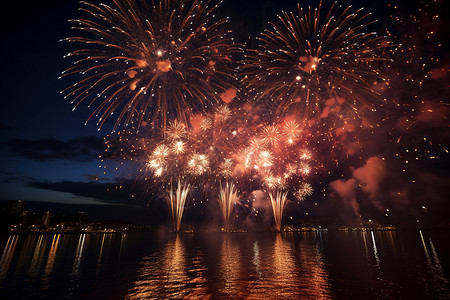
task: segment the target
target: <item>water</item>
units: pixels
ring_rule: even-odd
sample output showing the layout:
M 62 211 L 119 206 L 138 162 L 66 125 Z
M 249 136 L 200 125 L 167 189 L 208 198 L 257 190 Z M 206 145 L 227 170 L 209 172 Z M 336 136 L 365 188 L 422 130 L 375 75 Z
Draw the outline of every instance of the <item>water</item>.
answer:
M 13 235 L 4 237 L 0 245 L 0 299 L 198 299 L 410 299 L 450 299 L 450 231 L 371 231 L 361 232 L 322 231 L 293 233 L 245 233 L 173 234 L 169 233 L 93 234 L 57 234 Z

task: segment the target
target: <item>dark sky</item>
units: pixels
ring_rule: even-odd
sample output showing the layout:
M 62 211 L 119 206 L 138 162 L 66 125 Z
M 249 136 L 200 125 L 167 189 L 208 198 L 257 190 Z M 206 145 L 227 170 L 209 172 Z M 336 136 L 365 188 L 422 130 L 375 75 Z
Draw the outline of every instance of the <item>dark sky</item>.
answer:
M 0 20 L 0 54 L 2 58 L 2 70 L 0 86 L 0 200 L 15 200 L 56 202 L 70 204 L 90 204 L 109 205 L 119 203 L 127 205 L 146 205 L 146 200 L 130 200 L 130 190 L 114 192 L 118 178 L 128 178 L 122 185 L 133 186 L 133 179 L 126 168 L 104 174 L 98 156 L 103 153 L 103 137 L 110 133 L 108 127 L 98 131 L 94 121 L 84 125 L 91 111 L 83 105 L 73 113 L 71 103 L 59 94 L 71 81 L 57 79 L 61 72 L 72 64 L 63 58 L 73 46 L 58 41 L 71 35 L 69 19 L 80 16 L 78 0 L 50 0 L 26 1 L 10 1 L 8 9 L 2 9 Z M 289 0 L 263 0 L 259 1 L 225 0 L 218 13 L 230 16 L 238 39 L 242 42 L 250 41 L 246 37 L 256 35 L 264 29 L 268 21 L 273 21 L 281 10 L 295 10 L 297 1 Z M 414 189 L 423 196 L 430 196 L 436 205 L 435 211 L 448 210 L 449 206 L 444 198 L 449 176 L 448 168 L 442 166 L 450 160 L 432 146 L 430 151 L 437 151 L 442 161 L 414 165 L 414 169 L 424 186 Z M 397 26 L 389 17 L 393 14 L 406 16 L 410 13 L 419 15 L 420 2 L 398 1 L 389 6 L 378 1 L 353 1 L 356 8 L 365 5 L 368 11 L 373 11 L 381 30 Z M 353 198 L 342 189 L 343 185 L 358 181 L 358 173 L 348 171 L 349 176 L 331 186 L 331 193 L 321 202 L 322 208 L 316 210 L 317 216 L 330 216 L 329 210 L 343 205 L 347 196 L 351 207 Z M 406 143 L 417 143 L 432 130 L 439 132 L 438 138 L 442 146 L 449 148 L 448 121 L 436 123 L 422 116 L 422 127 L 413 134 L 404 134 L 411 139 Z M 440 60 L 430 72 L 438 67 L 448 71 L 450 63 L 448 56 L 438 53 Z M 413 207 L 405 204 L 403 213 L 416 216 L 421 205 L 418 201 Z M 447 73 L 436 79 L 436 84 L 448 87 L 449 77 Z M 435 52 L 435 44 L 424 41 L 420 51 Z M 430 103 L 439 103 L 439 96 L 427 96 L 427 92 L 422 92 Z M 447 22 L 436 25 L 419 18 L 425 25 L 436 26 L 439 31 Z M 440 17 L 448 20 L 448 10 L 439 10 Z M 349 166 L 353 170 L 362 169 L 371 163 L 367 160 L 367 165 Z M 318 1 L 308 1 L 304 4 L 316 5 Z M 390 192 L 389 181 L 383 184 Z M 405 184 L 403 190 L 411 189 L 410 185 Z M 351 4 L 351 1 L 341 1 L 343 5 Z M 448 31 L 444 30 L 443 36 L 448 38 Z M 417 76 L 413 67 L 411 77 Z M 448 110 L 443 110 L 444 115 L 448 117 Z M 398 201 L 409 201 L 412 199 L 402 199 Z M 392 8 L 399 4 L 398 10 Z M 385 151 L 380 157 L 391 151 Z

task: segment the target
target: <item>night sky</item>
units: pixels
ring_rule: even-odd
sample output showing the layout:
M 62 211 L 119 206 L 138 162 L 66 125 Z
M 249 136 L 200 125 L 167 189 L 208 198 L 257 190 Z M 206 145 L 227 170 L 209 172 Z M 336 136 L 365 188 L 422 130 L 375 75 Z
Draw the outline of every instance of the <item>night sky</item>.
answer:
M 34 201 L 51 202 L 56 204 L 40 204 L 41 208 L 63 211 L 86 210 L 95 218 L 120 218 L 145 223 L 156 223 L 162 220 L 160 212 L 167 213 L 167 209 L 158 201 L 149 201 L 128 167 L 104 169 L 99 157 L 104 151 L 104 136 L 111 133 L 112 124 L 107 123 L 100 131 L 94 121 L 84 124 L 91 112 L 84 104 L 73 111 L 69 100 L 64 99 L 59 92 L 72 83 L 70 79 L 57 80 L 61 72 L 71 66 L 72 61 L 63 58 L 75 45 L 58 41 L 72 35 L 68 19 L 80 17 L 78 1 L 28 1 L 11 2 L 8 9 L 1 9 L 0 52 L 2 59 L 2 76 L 0 92 L 0 200 L 25 200 L 31 208 Z M 394 53 L 395 68 L 390 68 L 391 88 L 384 96 L 399 104 L 395 112 L 386 107 L 386 114 L 389 118 L 375 134 L 363 137 L 365 151 L 362 161 L 349 159 L 323 181 L 315 178 L 316 190 L 326 189 L 326 193 L 318 192 L 299 206 L 289 204 L 288 209 L 295 218 L 353 218 L 360 214 L 367 218 L 371 216 L 382 218 L 388 209 L 394 220 L 427 218 L 438 221 L 445 220 L 450 208 L 448 197 L 450 174 L 448 169 L 450 141 L 448 96 L 449 97 L 449 15 L 441 0 L 427 5 L 417 1 L 394 1 L 390 4 L 371 1 L 353 1 L 355 7 L 365 6 L 379 21 L 376 26 L 380 32 L 392 34 L 393 44 L 399 44 L 403 50 Z M 280 10 L 295 11 L 297 1 L 285 0 L 240 1 L 236 0 L 225 0 L 217 14 L 229 15 L 237 41 L 253 46 L 256 42 L 248 37 L 254 37 L 267 27 L 267 21 L 274 21 Z M 408 118 L 415 120 L 414 126 L 408 127 L 401 123 Z M 342 1 L 343 5 L 353 4 L 348 1 Z M 317 3 L 305 1 L 305 5 Z M 381 108 L 379 114 L 383 114 L 385 108 Z

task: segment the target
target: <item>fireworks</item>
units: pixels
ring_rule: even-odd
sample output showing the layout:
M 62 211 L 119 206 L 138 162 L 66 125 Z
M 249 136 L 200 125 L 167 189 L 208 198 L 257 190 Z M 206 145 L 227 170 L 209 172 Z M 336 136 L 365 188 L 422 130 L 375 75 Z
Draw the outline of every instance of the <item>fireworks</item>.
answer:
M 240 106 L 233 108 L 224 106 L 200 118 L 196 129 L 177 120 L 171 121 L 166 130 L 162 130 L 159 138 L 134 138 L 133 133 L 128 140 L 123 136 L 115 147 L 125 145 L 131 150 L 120 148 L 122 155 L 129 155 L 132 160 L 144 162 L 143 174 L 150 184 L 154 184 L 165 193 L 169 191 L 172 206 L 178 202 L 173 182 L 177 181 L 188 182 L 190 189 L 203 190 L 205 196 L 210 194 L 218 197 L 226 228 L 229 224 L 229 217 L 234 204 L 239 200 L 238 190 L 242 193 L 251 193 L 255 188 L 263 189 L 277 204 L 276 193 L 284 193 L 282 200 L 286 202 L 297 197 L 297 191 L 305 188 L 299 184 L 306 182 L 314 166 L 314 153 L 309 150 L 308 132 L 303 129 L 303 125 L 295 120 L 285 121 L 269 125 L 264 122 L 255 122 L 245 127 L 240 124 L 246 113 Z M 271 208 L 276 212 L 276 227 L 281 223 L 285 205 Z M 227 118 L 218 117 L 218 111 L 226 112 Z M 205 120 L 210 120 L 208 128 L 201 127 Z M 303 199 L 311 194 L 304 192 Z M 107 149 L 112 152 L 113 145 Z M 179 219 L 175 214 L 174 222 Z M 179 207 L 173 211 L 181 211 Z
M 293 144 L 300 136 L 300 135 L 302 132 L 302 130 L 300 126 L 296 121 L 290 120 L 285 123 L 283 127 L 283 134 L 286 138 L 286 139 L 289 144 Z
M 179 141 L 174 141 L 172 144 L 172 151 L 175 155 L 179 155 L 184 153 L 185 149 L 185 142 L 178 140 Z
M 186 125 L 177 120 L 173 120 L 175 121 L 170 122 L 168 127 L 165 132 L 165 133 L 169 139 L 173 140 L 177 140 L 182 138 L 186 136 L 187 132 L 186 129 Z
M 314 190 L 310 184 L 306 182 L 305 182 L 301 184 L 298 190 L 295 194 L 296 198 L 300 201 L 304 201 L 306 197 L 312 195 Z
M 287 203 L 287 193 L 279 190 L 277 190 L 277 191 L 269 193 L 270 200 L 272 205 L 273 213 L 275 221 L 275 228 L 278 232 L 279 231 L 281 230 L 282 220 L 284 209 Z
M 231 114 L 231 110 L 225 105 L 221 105 L 216 109 L 215 118 L 216 120 L 220 122 L 224 122 L 225 121 L 229 118 Z
M 304 160 L 308 160 L 311 159 L 312 156 L 311 155 L 310 151 L 306 149 L 302 149 L 300 153 L 300 159 Z
M 98 118 L 100 128 L 109 118 L 116 122 L 115 127 L 126 124 L 132 138 L 122 140 L 108 148 L 109 152 L 119 151 L 138 164 L 146 184 L 154 185 L 160 194 L 170 193 L 177 199 L 176 181 L 194 191 L 192 202 L 219 198 L 226 225 L 235 199 L 240 201 L 239 210 L 246 205 L 250 212 L 272 205 L 276 229 L 281 230 L 283 212 L 288 201 L 302 202 L 317 191 L 313 198 L 328 197 L 332 192 L 342 198 L 341 193 L 330 184 L 335 181 L 350 184 L 349 177 L 368 157 L 379 156 L 378 149 L 384 147 L 388 155 L 394 155 L 408 165 L 417 160 L 437 158 L 430 148 L 434 146 L 447 153 L 446 134 L 433 129 L 435 138 L 430 140 L 430 129 L 448 128 L 448 108 L 445 89 L 434 89 L 447 80 L 448 68 L 444 59 L 417 52 L 418 43 L 412 43 L 392 47 L 388 39 L 373 31 L 375 20 L 363 10 L 322 2 L 315 8 L 298 8 L 298 12 L 282 14 L 260 37 L 256 47 L 247 51 L 243 58 L 244 65 L 234 69 L 233 56 L 239 49 L 228 36 L 227 21 L 216 19 L 214 15 L 216 7 L 210 0 L 114 0 L 114 7 L 84 3 L 86 18 L 75 22 L 79 35 L 66 40 L 84 46 L 68 55 L 76 58 L 75 65 L 63 73 L 77 83 L 64 91 L 76 107 L 83 102 L 93 107 L 93 116 Z M 403 153 L 385 145 L 373 145 L 386 134 L 386 141 L 407 147 Z M 426 26 L 438 16 L 430 13 L 427 23 L 416 25 L 427 30 L 426 42 L 437 34 Z M 389 57 L 397 48 L 406 53 L 388 70 Z M 437 42 L 445 53 L 445 30 Z M 239 89 L 233 85 L 236 75 L 243 79 Z M 395 39 L 395 31 L 385 28 L 390 38 Z M 354 185 L 355 189 L 365 192 L 365 185 Z M 421 92 L 433 89 L 436 97 Z M 416 40 L 412 34 L 404 39 Z M 249 195 L 258 195 L 253 201 Z M 388 71 L 392 78 L 384 77 Z M 422 43 L 425 50 L 429 43 Z
M 198 154 L 194 152 L 190 156 L 187 163 L 188 168 L 188 172 L 195 175 L 199 175 L 203 174 L 208 171 L 209 167 L 209 161 L 208 157 L 204 154 Z
M 357 104 L 371 105 L 363 97 L 364 92 L 371 92 L 373 83 L 383 79 L 378 66 L 380 61 L 386 60 L 380 55 L 389 44 L 385 38 L 377 36 L 376 32 L 366 32 L 367 28 L 373 23 L 369 18 L 370 14 L 364 14 L 361 9 L 354 11 L 349 7 L 341 9 L 334 3 L 324 17 L 321 13 L 322 3 L 315 9 L 308 8 L 305 12 L 300 6 L 297 14 L 283 12 L 277 23 L 272 24 L 272 29 L 264 31 L 259 39 L 260 43 L 259 48 L 248 51 L 246 62 L 243 68 L 245 77 L 244 82 L 249 90 L 249 94 L 261 99 L 270 100 L 276 104 L 281 112 L 292 108 L 303 113 L 306 117 L 319 114 L 326 105 L 326 100 L 334 98 L 338 105 L 346 104 L 356 113 Z
M 255 166 L 256 169 L 261 168 L 265 168 L 269 167 L 273 165 L 273 156 L 271 152 L 267 150 L 262 150 L 264 151 L 259 152 L 258 159 L 259 157 L 259 160 Z
M 66 70 L 62 76 L 69 76 L 76 78 L 77 82 L 61 92 L 71 99 L 75 107 L 85 101 L 95 108 L 91 116 L 97 116 L 99 128 L 114 114 L 116 119 L 114 130 L 117 126 L 134 124 L 137 128 L 149 121 L 155 126 L 166 126 L 168 120 L 176 118 L 185 123 L 189 121 L 189 115 L 196 111 L 203 112 L 220 99 L 219 94 L 231 87 L 235 80 L 231 57 L 238 49 L 226 35 L 225 26 L 227 19 L 214 20 L 213 10 L 217 7 L 208 0 L 157 0 L 149 3 L 143 0 L 114 0 L 115 8 L 104 4 L 95 5 L 87 2 L 82 2 L 85 7 L 81 10 L 88 14 L 89 18 L 72 21 L 76 24 L 73 28 L 81 31 L 81 35 L 65 39 L 66 41 L 80 43 L 86 47 L 67 54 L 76 58 L 74 66 Z
M 276 144 L 280 139 L 280 134 L 278 129 L 277 126 L 273 125 L 268 125 L 264 127 L 261 135 L 261 140 L 263 144 L 272 145 Z
M 165 169 L 166 165 L 166 158 L 168 157 L 169 153 L 169 149 L 166 145 L 162 144 L 156 147 L 153 152 L 148 161 L 147 166 L 151 169 L 153 170 L 155 176 L 159 177 L 160 176 L 161 176 Z
M 295 196 L 298 200 L 303 201 L 306 197 L 312 194 L 313 190 L 311 185 L 305 181 L 310 174 L 312 169 L 310 164 L 313 159 L 313 154 L 305 147 L 308 143 L 305 132 L 301 129 L 301 125 L 294 120 L 290 120 L 268 126 L 263 126 L 261 131 L 250 145 L 248 152 L 246 163 L 249 167 L 254 163 L 254 170 L 261 180 L 263 185 L 267 188 L 273 211 L 276 229 L 280 231 L 281 227 L 284 210 L 291 194 Z M 301 193 L 301 200 L 299 198 L 299 193 Z M 258 139 L 262 143 L 257 143 Z
M 235 201 L 237 201 L 239 197 L 238 196 L 237 191 L 233 183 L 226 182 L 225 186 L 222 186 L 222 184 L 220 184 L 219 195 L 218 199 L 220 206 L 224 219 L 225 228 L 228 229 L 229 227 L 229 220 Z
M 262 190 L 271 201 L 276 227 L 280 231 L 286 202 L 292 200 L 303 201 L 315 191 L 308 181 L 317 169 L 327 163 L 318 162 L 315 158 L 333 153 L 340 141 L 336 137 L 354 129 L 345 116 L 323 120 L 333 110 L 339 112 L 341 106 L 347 105 L 356 113 L 361 104 L 369 104 L 361 98 L 377 82 L 383 80 L 378 62 L 385 60 L 380 54 L 389 45 L 384 38 L 366 30 L 371 24 L 369 15 L 349 8 L 340 9 L 334 3 L 326 14 L 321 14 L 322 4 L 315 10 L 303 11 L 300 7 L 297 15 L 284 12 L 277 23 L 262 35 L 259 48 L 249 51 L 243 69 L 245 90 L 240 95 L 272 100 L 280 109 L 277 113 L 272 106 L 218 102 L 220 93 L 229 89 L 233 74 L 230 60 L 237 47 L 222 34 L 225 20 L 214 21 L 209 1 L 160 0 L 154 8 L 143 2 L 116 0 L 116 9 L 88 4 L 87 11 L 96 22 L 81 19 L 79 27 L 88 37 L 75 37 L 67 40 L 94 45 L 87 50 L 79 50 L 71 53 L 80 59 L 66 74 L 82 73 L 82 80 L 67 91 L 77 105 L 86 100 L 96 107 L 93 113 L 99 115 L 100 127 L 113 112 L 118 112 L 116 126 L 130 124 L 151 139 L 133 157 L 144 162 L 145 167 L 141 168 L 147 178 L 175 198 L 181 186 L 195 187 L 196 191 L 204 190 L 206 195 L 218 195 L 225 221 L 228 225 L 231 199 L 239 199 L 237 192 L 250 193 L 257 189 Z M 329 124 L 343 125 L 331 132 Z M 179 180 L 177 192 L 171 184 Z M 294 114 L 286 114 L 293 107 Z M 180 180 L 191 184 L 181 184 Z
M 307 163 L 303 162 L 301 162 L 298 169 L 300 173 L 304 175 L 308 175 L 309 174 L 311 170 L 309 165 Z
M 168 194 L 166 198 L 168 205 L 170 209 L 173 222 L 174 230 L 179 231 L 180 229 L 181 221 L 184 211 L 187 196 L 190 190 L 190 185 L 184 182 L 179 179 L 177 183 L 177 187 L 175 191 L 173 185 L 170 189 Z
M 229 127 L 231 122 L 231 110 L 223 104 L 219 111 L 227 112 L 228 118 L 220 117 L 220 121 L 217 120 L 217 110 L 210 114 L 206 115 L 200 123 L 200 128 L 195 129 L 186 125 L 178 120 L 171 121 L 166 129 L 161 131 L 160 137 L 154 137 L 150 134 L 151 138 L 145 143 L 146 147 L 142 149 L 142 158 L 146 160 L 146 169 L 152 172 L 155 177 L 159 177 L 158 181 L 171 181 L 175 178 L 182 177 L 202 177 L 212 174 L 226 178 L 232 178 L 234 170 L 234 162 L 232 158 L 231 141 L 235 135 Z M 207 128 L 203 126 L 205 124 L 205 120 L 209 120 Z M 134 143 L 133 139 L 129 142 Z
M 218 171 L 220 175 L 226 178 L 230 178 L 233 174 L 233 161 L 230 159 L 224 159 L 224 161 L 219 165 L 219 169 Z

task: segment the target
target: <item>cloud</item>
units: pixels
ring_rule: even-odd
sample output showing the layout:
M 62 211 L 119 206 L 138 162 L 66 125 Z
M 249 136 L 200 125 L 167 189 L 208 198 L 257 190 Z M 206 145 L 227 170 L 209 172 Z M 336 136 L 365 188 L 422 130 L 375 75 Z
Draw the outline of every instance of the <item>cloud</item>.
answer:
M 191 126 L 192 126 L 192 130 L 195 132 L 199 132 L 201 129 L 202 123 L 206 118 L 206 117 L 200 114 L 195 114 L 191 116 L 189 121 Z
M 85 136 L 83 137 L 78 137 L 65 141 L 60 140 L 53 138 L 34 140 L 14 139 L 1 143 L 0 145 L 8 151 L 11 155 L 33 160 L 40 161 L 66 160 L 81 161 L 88 161 L 99 158 L 97 157 L 104 152 L 104 143 L 100 138 L 93 136 Z
M 357 183 L 355 179 L 350 179 L 348 180 L 337 180 L 330 183 L 330 187 L 337 193 L 345 205 L 352 208 L 355 215 L 358 215 L 359 213 L 360 206 L 356 199 L 356 195 Z
M 271 221 L 272 223 L 273 216 L 273 212 L 271 204 L 269 198 L 268 194 L 261 190 L 255 190 L 251 193 L 252 195 L 254 200 L 251 207 L 255 209 L 260 213 L 257 215 L 262 216 L 262 222 L 265 224 L 270 224 Z
M 354 170 L 353 177 L 358 180 L 361 185 L 362 190 L 370 194 L 370 198 L 375 198 L 378 192 L 381 183 L 385 176 L 386 172 L 386 167 L 384 161 L 378 157 L 370 157 L 366 162 L 366 164 L 362 167 Z
M 419 122 L 428 127 L 435 128 L 448 128 L 449 124 L 448 119 L 450 115 L 450 109 L 447 104 L 448 103 L 442 102 L 422 101 L 417 106 L 416 110 L 419 112 L 415 119 Z
M 0 172 L 0 182 L 4 183 L 21 182 L 25 182 L 37 180 L 33 177 L 32 177 L 25 175 L 21 172 L 1 171 Z
M 258 210 L 264 210 L 268 208 L 269 207 L 269 203 L 267 200 L 266 194 L 263 191 L 259 190 L 253 190 L 252 193 L 254 201 L 253 204 L 253 208 L 257 209 Z
M 61 181 L 57 182 L 45 181 L 32 181 L 27 183 L 27 187 L 69 193 L 81 197 L 93 198 L 101 201 L 118 203 L 124 203 L 130 200 L 133 194 L 133 188 L 135 185 L 135 181 L 124 179 L 119 179 L 112 183 L 102 183 L 94 181 L 88 182 Z
M 98 175 L 96 174 L 82 174 L 81 176 L 85 178 L 90 181 L 99 181 L 100 179 Z
M 11 126 L 6 124 L 0 123 L 0 131 L 11 131 L 15 129 L 15 128 Z
M 359 152 L 362 148 L 361 144 L 357 142 L 351 142 L 353 143 L 348 143 L 346 147 L 345 154 L 347 157 L 350 156 L 354 155 Z
M 440 68 L 435 68 L 430 71 L 430 77 L 433 79 L 437 79 L 444 78 L 449 72 L 449 66 L 444 66 Z
M 337 97 L 339 98 L 331 98 L 325 101 L 325 106 L 323 109 L 319 118 L 321 119 L 326 118 L 331 114 L 336 114 L 340 112 L 341 110 L 341 106 L 345 101 L 345 99 L 341 98 Z
M 222 93 L 219 95 L 223 102 L 228 103 L 232 102 L 233 99 L 236 98 L 237 94 L 237 90 L 232 88 L 229 88 L 231 89 L 227 89 L 224 93 Z
M 369 199 L 372 206 L 376 207 L 379 211 L 383 210 L 383 207 L 378 199 L 380 187 L 383 181 L 386 177 L 386 167 L 385 162 L 380 158 L 375 156 L 369 158 L 363 166 L 354 170 L 353 169 L 352 178 L 345 180 L 340 179 L 332 182 L 330 182 L 330 187 L 339 197 L 347 207 L 351 207 L 355 215 L 359 215 L 361 206 L 368 203 L 363 202 L 367 197 L 364 193 L 369 195 Z
M 24 182 L 36 180 L 34 177 L 27 176 L 16 174 L 18 175 L 13 175 L 6 177 L 0 179 L 0 182 L 5 183 L 22 182 Z M 0 177 L 2 177 L 1 175 Z
M 408 164 L 406 171 L 404 163 L 391 159 L 386 161 L 376 156 L 367 159 L 361 167 L 353 169 L 348 177 L 330 182 L 329 187 L 331 192 L 326 200 L 326 204 L 321 213 L 330 215 L 330 217 L 343 217 L 348 221 L 356 216 L 358 221 L 360 216 L 367 218 L 377 218 L 383 222 L 390 222 L 390 224 L 407 220 L 414 222 L 418 219 L 425 218 L 430 221 L 437 223 L 448 219 L 448 212 L 450 208 L 450 202 L 446 201 L 450 184 L 450 172 L 445 168 L 448 164 L 436 161 L 434 165 L 422 162 Z M 438 168 L 442 164 L 442 170 Z M 422 208 L 426 206 L 426 212 Z

